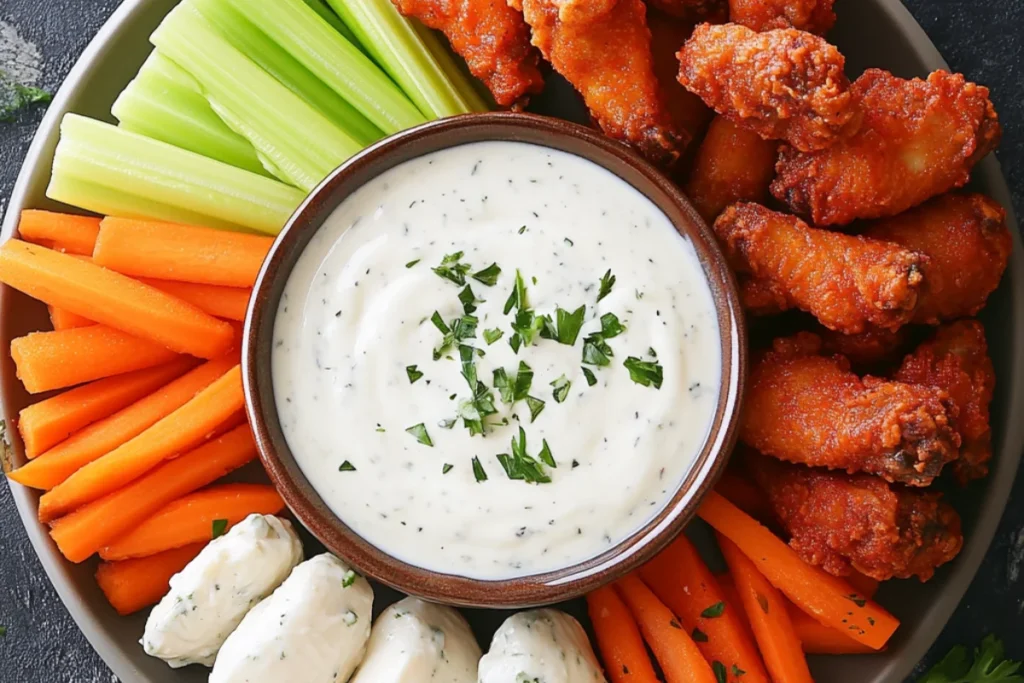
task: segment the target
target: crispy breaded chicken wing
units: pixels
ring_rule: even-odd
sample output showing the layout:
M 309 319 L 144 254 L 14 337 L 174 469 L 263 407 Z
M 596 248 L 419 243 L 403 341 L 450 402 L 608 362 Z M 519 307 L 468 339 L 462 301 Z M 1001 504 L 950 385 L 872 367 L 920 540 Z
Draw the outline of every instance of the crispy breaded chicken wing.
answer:
M 715 114 L 698 97 L 681 86 L 676 79 L 678 68 L 678 61 L 675 55 L 680 46 L 689 38 L 693 30 L 693 24 L 658 11 L 648 10 L 647 21 L 651 35 L 651 48 L 654 72 L 660 88 L 662 97 L 676 132 L 686 140 L 692 140 L 699 136 Z
M 796 217 L 776 212 L 757 204 L 739 203 L 727 208 L 715 221 L 714 229 L 733 267 L 769 284 L 776 297 L 783 296 L 789 305 L 811 313 L 828 328 L 851 334 L 863 332 L 869 324 L 885 329 L 896 329 L 911 319 L 921 284 L 921 267 L 926 257 L 892 243 L 812 228 Z
M 928 260 L 922 266 L 923 281 L 912 322 L 935 325 L 942 321 L 974 315 L 983 308 L 989 295 L 996 289 L 1007 266 L 1012 246 L 1011 234 L 1005 222 L 1005 210 L 994 200 L 979 194 L 948 193 L 897 216 L 872 223 L 862 234 L 867 237 L 889 241 L 928 256 Z
M 728 13 L 728 8 L 726 0 L 648 0 L 648 5 L 660 11 L 681 19 L 693 22 L 699 21 L 718 22 L 726 20 Z
M 705 220 L 711 223 L 726 206 L 740 201 L 761 202 L 768 198 L 768 189 L 774 174 L 777 145 L 774 141 L 764 140 L 755 133 L 740 127 L 724 117 L 716 116 L 712 121 L 697 153 L 694 166 L 684 187 L 684 191 Z
M 958 408 L 956 426 L 962 438 L 960 457 L 953 464 L 953 471 L 961 485 L 988 474 L 988 463 L 992 454 L 989 408 L 994 393 L 995 377 L 993 366 L 988 354 L 984 330 L 976 320 L 962 320 L 939 328 L 933 339 L 924 343 L 904 359 L 903 363 L 894 376 L 895 380 L 937 387 L 948 392 Z
M 943 466 L 956 458 L 961 439 L 953 426 L 956 409 L 945 390 L 870 377 L 862 378 L 850 371 L 848 360 L 840 356 L 820 356 L 821 340 L 811 333 L 801 333 L 793 337 L 781 339 L 753 365 L 748 383 L 740 435 L 742 441 L 760 452 L 789 462 L 878 475 L 889 481 L 927 487 L 940 472 Z
M 418 19 L 431 28 L 439 30 L 445 34 L 454 50 L 465 59 L 471 73 L 485 83 L 500 106 L 520 108 L 525 105 L 529 95 L 539 93 L 543 88 L 543 79 L 539 69 L 539 53 L 530 43 L 530 32 L 521 12 L 509 6 L 506 0 L 391 0 L 403 15 Z
M 849 91 L 849 83 L 843 71 L 845 60 L 836 48 L 817 36 L 793 29 L 779 29 L 758 33 L 738 24 L 712 25 L 699 25 L 678 54 L 680 62 L 679 81 L 718 113 L 767 139 L 784 140 L 800 150 L 819 150 L 832 144 L 854 123 L 855 109 Z
M 770 281 L 758 278 L 746 273 L 736 273 L 741 304 L 746 312 L 755 316 L 770 316 L 779 314 L 792 308 L 791 300 Z
M 688 141 L 675 130 L 654 73 L 651 52 L 651 35 L 646 22 L 646 7 L 641 0 L 521 0 L 524 16 L 532 31 L 532 41 L 555 69 L 581 93 L 592 116 L 608 136 L 631 144 L 653 162 L 671 167 Z
M 973 166 L 997 145 L 1001 130 L 986 88 L 966 81 L 962 75 L 936 71 L 925 80 L 902 80 L 883 70 L 869 69 L 854 82 L 850 92 L 858 103 L 860 126 L 856 133 L 826 149 L 808 153 L 797 146 L 783 147 L 777 167 L 778 175 L 772 186 L 772 193 L 795 212 L 810 216 L 815 226 L 846 224 L 856 219 L 893 216 L 966 182 Z
M 729 0 L 729 20 L 759 32 L 782 28 L 792 28 L 823 36 L 835 24 L 836 16 L 833 10 L 834 0 Z
M 807 562 L 837 576 L 847 576 L 854 570 L 880 581 L 916 576 L 922 581 L 930 580 L 936 568 L 953 559 L 960 551 L 963 541 L 960 519 L 955 510 L 941 499 L 940 494 L 904 488 L 870 475 L 833 472 L 785 463 L 759 455 L 744 460 L 759 485 L 766 492 L 775 515 L 790 537 L 790 546 Z
M 911 342 L 909 328 L 902 327 L 895 331 L 871 327 L 858 334 L 846 335 L 817 325 L 813 331 L 822 338 L 823 350 L 826 354 L 838 354 L 846 357 L 857 370 L 876 370 L 895 367 Z

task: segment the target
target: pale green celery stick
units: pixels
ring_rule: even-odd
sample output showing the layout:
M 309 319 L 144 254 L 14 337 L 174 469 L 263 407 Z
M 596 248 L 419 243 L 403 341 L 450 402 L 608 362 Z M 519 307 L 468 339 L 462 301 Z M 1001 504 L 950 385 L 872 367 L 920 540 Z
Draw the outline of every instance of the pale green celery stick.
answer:
M 284 48 L 255 26 L 248 18 L 249 11 L 240 12 L 223 0 L 194 0 L 190 3 L 221 36 L 264 70 L 363 145 L 367 146 L 385 136 L 383 131 L 367 118 L 355 107 L 321 80 L 298 61 Z M 364 60 L 369 61 L 362 53 L 358 53 Z M 304 13 L 310 12 L 304 8 Z
M 61 125 L 61 137 L 56 149 L 47 197 L 99 213 L 191 223 L 229 229 L 243 228 L 276 235 L 306 195 L 302 191 L 279 182 L 114 126 L 73 114 L 66 114 Z
M 360 143 L 250 60 L 221 36 L 190 2 L 186 1 L 174 9 L 151 36 L 151 41 L 164 54 L 196 79 L 212 108 L 230 128 L 244 137 L 253 145 L 265 167 L 280 179 L 309 192 L 336 167 L 363 148 Z
M 196 0 L 196 6 L 206 14 L 206 6 L 231 6 L 246 17 L 250 22 L 324 83 L 386 133 L 390 134 L 418 125 L 426 120 L 417 108 L 384 72 L 356 47 L 341 36 L 304 4 L 303 0 Z
M 353 30 L 362 44 L 428 118 L 437 118 L 473 112 L 476 96 L 466 78 L 446 73 L 430 50 L 424 43 L 411 22 L 401 16 L 390 0 L 327 0 L 349 28 Z
M 464 63 L 457 60 L 452 51 L 443 39 L 439 37 L 435 31 L 418 21 L 410 21 L 413 27 L 422 42 L 434 58 L 442 70 L 459 91 L 472 112 L 480 113 L 493 110 L 496 106 L 493 101 L 489 102 L 490 95 L 485 86 L 470 74 Z M 480 91 L 487 92 L 486 98 Z
M 165 75 L 165 71 L 176 67 L 154 50 L 136 77 L 119 96 L 110 110 L 124 129 L 263 175 L 267 174 L 250 143 L 227 127 L 210 107 L 206 99 L 197 91 Z
M 362 50 L 362 47 L 355 35 L 341 20 L 339 16 L 322 0 L 303 0 L 304 3 L 313 10 L 325 21 L 348 41 Z

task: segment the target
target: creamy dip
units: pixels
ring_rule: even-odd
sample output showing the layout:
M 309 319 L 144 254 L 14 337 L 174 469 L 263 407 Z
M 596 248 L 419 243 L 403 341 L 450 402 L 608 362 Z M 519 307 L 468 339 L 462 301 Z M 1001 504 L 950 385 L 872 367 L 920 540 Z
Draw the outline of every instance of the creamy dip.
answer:
M 662 509 L 705 443 L 718 399 L 721 361 L 718 327 L 712 297 L 693 247 L 648 198 L 605 169 L 580 157 L 536 145 L 495 141 L 469 144 L 429 154 L 398 165 L 367 183 L 343 201 L 307 245 L 286 285 L 276 318 L 272 356 L 273 387 L 284 433 L 302 471 L 333 511 L 360 536 L 398 559 L 430 570 L 482 579 L 509 578 L 563 568 L 595 556 L 626 538 Z

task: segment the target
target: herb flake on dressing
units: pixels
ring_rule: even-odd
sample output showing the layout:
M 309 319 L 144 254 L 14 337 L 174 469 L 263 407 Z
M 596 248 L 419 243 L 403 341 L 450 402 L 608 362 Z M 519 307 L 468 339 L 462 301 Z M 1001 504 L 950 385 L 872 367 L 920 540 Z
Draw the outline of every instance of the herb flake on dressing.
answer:
M 442 468 L 442 474 L 446 474 L 453 469 L 454 465 L 447 463 L 445 463 Z
M 420 423 L 408 428 L 405 431 L 410 434 L 421 444 L 432 447 L 433 443 L 424 424 Z
M 472 459 L 472 467 L 475 479 L 478 483 L 487 481 L 488 477 L 478 457 L 474 456 Z
M 498 328 L 484 329 L 482 335 L 485 343 L 489 346 L 501 339 L 505 332 Z
M 646 387 L 652 386 L 656 389 L 660 389 L 663 381 L 663 367 L 656 361 L 643 361 L 636 357 L 630 356 L 625 360 L 623 364 L 629 372 L 630 378 L 636 383 Z
M 338 471 L 341 472 L 352 472 L 356 471 L 356 467 L 348 460 L 346 460 L 339 466 Z M 382 429 L 377 431 L 383 431 Z
M 465 278 L 471 267 L 470 264 L 460 263 L 464 253 L 461 251 L 444 256 L 439 266 L 431 269 L 440 277 L 450 281 L 460 286 L 465 285 Z
M 410 269 L 416 265 L 422 260 L 420 259 L 413 259 L 415 260 L 410 261 L 405 264 L 406 269 Z
M 415 365 L 406 366 L 406 371 L 410 384 L 414 383 L 421 378 L 422 378 L 424 373 L 418 370 L 417 365 L 413 364 Z
M 612 274 L 610 268 L 601 278 L 599 287 L 599 291 L 596 302 L 599 302 L 610 293 L 616 281 L 616 276 Z
M 565 401 L 571 387 L 571 381 L 569 381 L 564 374 L 557 379 L 551 382 L 550 384 L 553 388 L 553 397 L 556 403 L 561 403 Z
M 472 274 L 473 279 L 489 287 L 494 286 L 501 272 L 500 267 L 495 263 L 493 263 L 489 266 L 482 270 Z

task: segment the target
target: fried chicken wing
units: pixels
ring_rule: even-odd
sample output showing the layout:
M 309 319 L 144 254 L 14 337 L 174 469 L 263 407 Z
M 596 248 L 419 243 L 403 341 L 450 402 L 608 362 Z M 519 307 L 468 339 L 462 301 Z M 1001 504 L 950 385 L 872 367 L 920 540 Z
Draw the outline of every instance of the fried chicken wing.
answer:
M 855 109 L 849 91 L 849 82 L 843 71 L 845 60 L 836 48 L 817 36 L 793 29 L 779 29 L 758 33 L 738 24 L 712 25 L 704 24 L 697 27 L 678 55 L 680 63 L 679 81 L 719 114 L 767 139 L 781 139 L 801 150 L 819 150 L 832 144 L 854 121 Z
M 895 367 L 910 342 L 910 335 L 908 327 L 902 327 L 897 330 L 889 330 L 871 327 L 858 334 L 846 335 L 817 325 L 813 332 L 821 337 L 825 354 L 838 354 L 847 358 L 853 367 L 859 370 L 876 370 Z
M 924 343 L 904 359 L 903 363 L 894 376 L 895 380 L 937 387 L 948 392 L 958 409 L 956 425 L 962 439 L 960 457 L 952 465 L 954 474 L 962 485 L 988 474 L 988 463 L 992 455 L 991 433 L 989 421 L 989 407 L 993 396 L 995 381 L 994 369 L 989 356 L 983 327 L 975 320 L 962 320 L 939 328 L 932 340 Z
M 664 166 L 672 165 L 688 142 L 675 130 L 654 73 L 651 52 L 651 35 L 646 22 L 646 7 L 641 0 L 521 0 L 524 16 L 532 31 L 532 41 L 555 69 L 581 93 L 592 116 L 608 136 L 632 144 L 649 159 Z
M 648 10 L 647 21 L 651 35 L 651 48 L 654 72 L 660 88 L 662 97 L 675 130 L 683 139 L 692 140 L 699 136 L 712 118 L 714 114 L 703 102 L 700 98 L 686 90 L 676 79 L 678 68 L 678 61 L 675 55 L 680 46 L 689 38 L 693 30 L 693 24 L 661 12 Z
M 747 313 L 756 316 L 768 316 L 780 314 L 793 307 L 789 298 L 770 281 L 758 278 L 746 273 L 738 273 L 737 278 L 741 304 Z
M 756 455 L 745 460 L 759 485 L 766 493 L 776 517 L 790 537 L 790 546 L 807 562 L 837 576 L 847 576 L 854 570 L 880 581 L 916 576 L 922 581 L 930 580 L 936 568 L 952 560 L 959 552 L 963 543 L 960 518 L 952 507 L 941 500 L 940 494 L 909 489 L 891 484 L 871 475 L 832 472 L 786 463 Z
M 530 32 L 521 12 L 509 6 L 506 0 L 391 0 L 403 15 L 416 18 L 431 28 L 439 30 L 445 34 L 454 50 L 465 59 L 471 73 L 485 83 L 500 106 L 520 108 L 525 105 L 529 95 L 539 93 L 543 88 L 543 79 L 539 69 L 539 53 L 530 43 Z
M 833 10 L 834 0 L 729 0 L 729 20 L 759 32 L 783 28 L 792 28 L 823 36 L 835 24 L 836 16 Z
M 966 184 L 971 168 L 997 145 L 1001 130 L 986 88 L 966 81 L 962 75 L 936 71 L 926 79 L 904 80 L 880 69 L 869 69 L 855 81 L 849 92 L 858 104 L 860 126 L 856 133 L 826 149 L 814 152 L 783 146 L 777 166 L 778 173 L 771 192 L 795 212 L 810 216 L 815 225 L 842 225 L 859 218 L 891 217 L 946 191 Z
M 727 18 L 728 10 L 726 0 L 648 0 L 648 4 L 658 10 L 678 18 L 690 21 L 706 21 L 714 23 L 723 21 Z
M 688 180 L 684 187 L 684 191 L 707 222 L 712 222 L 726 206 L 740 201 L 763 202 L 768 196 L 768 189 L 774 174 L 777 143 L 763 139 L 755 133 L 740 127 L 724 117 L 717 116 L 712 121 L 698 151 L 695 163 Z
M 917 323 L 934 325 L 942 321 L 975 315 L 985 304 L 989 296 L 997 287 L 1007 266 L 1012 246 L 1011 233 L 1005 222 L 1005 210 L 995 201 L 979 194 L 948 193 L 892 218 L 877 221 L 862 233 L 867 237 L 889 241 L 928 256 L 928 260 L 922 266 L 923 281 L 913 319 Z
M 821 356 L 821 339 L 808 332 L 776 340 L 772 350 L 765 353 L 751 368 L 739 438 L 760 452 L 789 462 L 878 475 L 889 481 L 925 487 L 940 473 L 943 465 L 956 459 L 961 439 L 952 425 L 957 409 L 946 392 L 936 388 L 869 377 L 862 378 L 850 371 L 849 362 L 841 356 Z
M 795 217 L 772 211 L 758 204 L 740 203 L 729 207 L 715 220 L 714 229 L 733 267 L 769 284 L 776 297 L 784 297 L 787 304 L 813 314 L 826 327 L 849 334 L 861 333 L 870 325 L 893 330 L 908 322 L 913 312 L 922 278 L 921 267 L 927 258 L 893 243 L 812 228 Z

